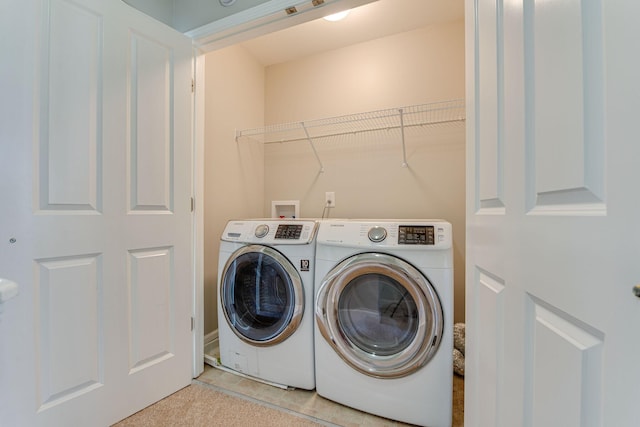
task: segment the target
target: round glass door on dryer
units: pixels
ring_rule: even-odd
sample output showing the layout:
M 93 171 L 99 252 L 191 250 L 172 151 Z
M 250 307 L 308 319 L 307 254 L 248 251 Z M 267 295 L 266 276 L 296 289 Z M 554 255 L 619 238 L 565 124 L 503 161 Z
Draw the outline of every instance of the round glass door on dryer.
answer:
M 227 322 L 233 332 L 243 341 L 255 346 L 273 346 L 283 341 L 293 334 L 301 323 L 304 309 L 304 289 L 300 275 L 288 259 L 278 251 L 270 247 L 258 245 L 248 245 L 237 250 L 229 258 L 223 270 L 220 291 L 222 309 Z
M 411 374 L 427 364 L 436 352 L 443 335 L 443 310 L 436 291 L 428 279 L 409 263 L 392 255 L 381 253 L 361 253 L 350 257 L 335 266 L 325 277 L 318 291 L 315 316 L 319 331 L 325 340 L 346 363 L 359 372 L 375 378 L 400 378 Z

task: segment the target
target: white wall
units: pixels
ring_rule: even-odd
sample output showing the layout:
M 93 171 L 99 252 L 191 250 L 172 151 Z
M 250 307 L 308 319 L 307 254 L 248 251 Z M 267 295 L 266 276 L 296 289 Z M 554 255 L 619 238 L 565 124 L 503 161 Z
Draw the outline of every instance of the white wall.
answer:
M 321 173 L 309 144 L 305 142 L 265 145 L 265 214 L 269 213 L 272 200 L 301 200 L 301 217 L 321 217 L 323 210 L 326 190 L 336 192 L 336 208 L 331 211 L 331 217 L 357 218 L 442 218 L 453 223 L 455 268 L 455 321 L 464 321 L 465 185 L 465 138 L 464 121 L 456 124 L 410 129 L 406 134 L 408 168 L 402 168 L 401 134 L 397 131 L 368 133 L 318 140 L 316 147 L 326 172 Z M 299 60 L 271 66 L 266 69 L 266 92 L 265 115 L 267 124 L 284 123 L 455 99 L 464 97 L 464 23 L 460 21 L 399 34 L 312 56 Z
M 206 55 L 205 133 L 204 240 L 204 290 L 205 334 L 217 329 L 217 314 L 216 310 L 218 249 L 220 236 L 227 221 L 234 218 L 259 217 L 263 215 L 264 195 L 264 165 L 263 146 L 259 144 L 238 144 L 235 140 L 235 129 L 260 127 L 264 122 L 264 67 L 239 46 L 232 46 Z

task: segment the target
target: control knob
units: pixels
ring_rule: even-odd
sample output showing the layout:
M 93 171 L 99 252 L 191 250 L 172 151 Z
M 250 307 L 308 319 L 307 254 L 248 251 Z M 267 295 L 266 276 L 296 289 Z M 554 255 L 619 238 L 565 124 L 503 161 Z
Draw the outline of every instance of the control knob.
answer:
M 266 236 L 268 234 L 269 230 L 269 226 L 265 224 L 260 224 L 262 225 L 258 225 L 255 230 L 255 236 L 258 238 L 262 238 Z
M 368 232 L 368 237 L 373 243 L 381 242 L 386 239 L 387 233 L 387 232 L 385 228 L 378 226 L 376 226 L 371 228 Z

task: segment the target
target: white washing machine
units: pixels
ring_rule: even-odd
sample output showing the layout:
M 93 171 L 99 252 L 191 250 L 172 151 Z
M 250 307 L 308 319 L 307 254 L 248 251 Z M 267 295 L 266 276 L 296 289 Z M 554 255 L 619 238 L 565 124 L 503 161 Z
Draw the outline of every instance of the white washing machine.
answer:
M 318 223 L 313 220 L 258 220 L 229 221 L 221 237 L 218 272 L 218 329 L 221 364 L 231 369 L 259 379 L 287 386 L 311 390 L 315 387 L 313 340 L 313 292 L 315 241 Z
M 451 426 L 452 408 L 453 293 L 453 260 L 451 224 L 438 220 L 408 220 L 360 221 L 328 220 L 320 223 L 316 245 L 315 357 L 317 394 L 337 402 L 373 414 L 399 421 L 432 427 Z

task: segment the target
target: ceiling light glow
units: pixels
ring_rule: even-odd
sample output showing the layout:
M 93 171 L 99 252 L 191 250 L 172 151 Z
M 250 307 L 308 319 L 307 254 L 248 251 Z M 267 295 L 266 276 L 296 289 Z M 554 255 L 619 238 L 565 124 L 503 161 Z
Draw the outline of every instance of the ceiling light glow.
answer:
M 324 17 L 325 20 L 333 22 L 342 20 L 343 19 L 349 14 L 350 10 L 346 10 L 341 12 L 340 12 Z

